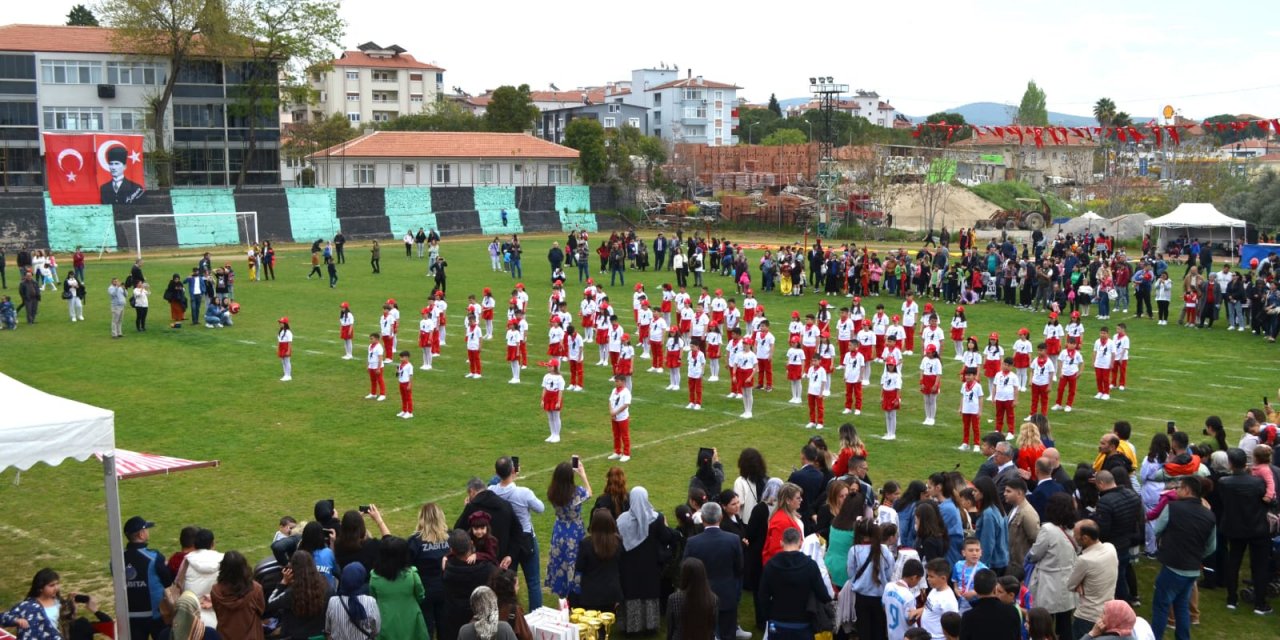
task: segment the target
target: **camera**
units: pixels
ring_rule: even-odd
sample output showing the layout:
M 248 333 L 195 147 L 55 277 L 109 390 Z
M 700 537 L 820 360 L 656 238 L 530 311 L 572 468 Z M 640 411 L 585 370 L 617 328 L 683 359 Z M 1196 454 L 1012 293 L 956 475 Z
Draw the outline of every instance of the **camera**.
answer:
M 90 600 L 90 596 L 83 594 L 76 594 L 74 597 L 74 602 L 83 604 L 87 604 Z
M 358 508 L 359 511 L 366 514 L 370 512 L 370 506 L 368 505 L 360 505 Z
M 520 458 L 517 456 L 510 456 L 512 464 L 512 471 L 518 473 L 520 470 Z
M 1175 422 L 1171 420 L 1167 422 L 1167 434 L 1170 435 L 1175 434 L 1176 430 Z
M 573 455 L 571 458 L 571 462 L 572 468 L 576 469 L 580 467 L 580 457 L 577 455 Z

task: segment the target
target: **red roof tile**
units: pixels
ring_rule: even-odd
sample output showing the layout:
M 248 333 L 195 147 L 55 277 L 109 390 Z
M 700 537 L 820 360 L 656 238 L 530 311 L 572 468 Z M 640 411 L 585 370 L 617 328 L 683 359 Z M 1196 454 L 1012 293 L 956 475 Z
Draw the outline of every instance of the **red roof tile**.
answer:
M 312 157 L 391 158 L 424 158 L 441 157 L 464 158 L 526 158 L 577 159 L 579 151 L 522 133 L 426 132 L 409 132 L 377 131 L 315 153 Z
M 414 69 L 444 71 L 442 67 L 418 61 L 412 55 L 405 53 L 394 56 L 371 56 L 361 51 L 346 51 L 331 63 L 337 67 L 360 67 L 406 69 Z
M 665 83 L 648 89 L 650 91 L 662 90 L 667 88 L 686 87 L 722 89 L 742 89 L 736 85 L 696 78 L 686 78 Z
M 1035 145 L 1034 134 L 1025 134 L 1021 141 L 1015 134 L 1007 134 L 1002 138 L 994 134 L 980 133 L 975 131 L 973 137 L 963 140 L 953 142 L 951 146 L 980 147 L 985 147 L 1029 145 Z M 1080 138 L 1069 132 L 1065 139 L 1065 143 L 1061 144 L 1055 142 L 1046 130 L 1042 135 L 1042 144 L 1046 147 L 1068 146 L 1073 147 L 1092 147 L 1097 146 L 1098 142 L 1085 138 Z
M 0 50 L 10 51 L 88 53 L 111 53 L 116 51 L 111 42 L 115 30 L 106 28 L 45 25 L 9 24 L 0 27 Z

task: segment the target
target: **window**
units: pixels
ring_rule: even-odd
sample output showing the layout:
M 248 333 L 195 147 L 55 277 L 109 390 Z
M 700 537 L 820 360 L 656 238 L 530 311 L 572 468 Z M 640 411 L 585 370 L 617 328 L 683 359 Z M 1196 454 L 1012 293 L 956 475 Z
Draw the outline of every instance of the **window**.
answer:
M 411 94 L 410 99 L 411 103 L 421 104 L 424 100 L 423 94 Z
M 409 163 L 403 165 L 403 173 L 410 174 L 415 173 L 416 169 L 416 165 Z
M 55 84 L 98 84 L 102 82 L 102 69 L 101 64 L 96 62 L 69 60 L 43 60 L 41 66 L 43 82 Z
M 358 112 L 348 112 L 347 115 L 349 121 L 353 123 L 359 123 L 362 115 Z
M 177 104 L 172 107 L 175 128 L 219 128 L 223 126 L 223 105 L 216 105 Z
M 495 179 L 495 174 L 496 172 L 494 163 L 482 163 L 478 165 L 478 181 L 483 184 L 493 183 Z
M 110 110 L 110 126 L 113 131 L 142 131 L 150 129 L 149 118 L 146 117 L 146 111 L 142 109 L 120 109 L 114 108 Z
M 690 101 L 703 99 L 703 91 L 699 89 L 687 88 L 684 93 L 685 100 Z
M 662 104 L 662 93 L 655 93 L 653 96 L 653 107 L 660 107 Z
M 0 55 L 0 78 L 26 80 L 32 80 L 36 79 L 34 63 L 35 59 L 33 55 Z
M 435 183 L 444 184 L 452 183 L 452 164 L 435 164 Z
M 662 122 L 662 111 L 656 111 L 653 115 L 653 121 L 655 125 L 660 125 Z
M 394 112 L 376 111 L 372 115 L 372 120 L 375 122 L 386 122 L 390 121 L 395 114 Z
M 412 83 L 412 81 L 421 82 L 423 79 L 423 74 L 419 72 L 411 73 L 410 74 L 409 78 Z
M 684 110 L 684 117 L 687 119 L 705 119 L 707 116 L 707 109 L 703 106 L 687 106 Z
M 722 101 L 724 92 L 722 90 L 718 90 L 714 92 L 714 99 L 717 101 Z
M 552 184 L 564 184 L 571 182 L 571 176 L 568 164 L 548 164 L 548 181 Z
M 107 83 L 125 85 L 163 85 L 166 81 L 166 68 L 162 65 L 137 62 L 139 63 L 107 62 Z
M 610 103 L 607 108 L 609 113 L 617 113 L 621 112 L 621 104 L 615 103 Z
M 50 130 L 87 131 L 104 131 L 103 108 L 75 107 L 43 107 L 44 121 L 43 128 Z
M 690 138 L 695 137 L 702 137 L 706 135 L 706 126 L 685 126 L 683 130 L 684 137 Z
M 603 128 L 616 128 L 616 118 L 612 117 L 605 117 L 603 120 Z
M 395 82 L 398 78 L 398 72 L 394 71 L 372 71 L 372 80 L 376 82 Z
M 359 71 L 346 71 L 346 79 L 350 81 L 355 81 L 359 79 Z
M 36 104 L 32 102 L 0 102 L 0 126 L 39 126 Z
M 375 166 L 372 164 L 357 164 L 353 166 L 353 179 L 356 184 L 373 184 L 375 180 Z
M 360 98 L 360 94 L 357 92 L 346 92 L 346 98 L 348 102 L 359 102 Z
M 714 132 L 714 137 L 718 140 L 723 138 L 723 127 L 715 127 Z
M 640 118 L 633 117 L 628 119 L 628 126 L 639 129 L 640 125 Z

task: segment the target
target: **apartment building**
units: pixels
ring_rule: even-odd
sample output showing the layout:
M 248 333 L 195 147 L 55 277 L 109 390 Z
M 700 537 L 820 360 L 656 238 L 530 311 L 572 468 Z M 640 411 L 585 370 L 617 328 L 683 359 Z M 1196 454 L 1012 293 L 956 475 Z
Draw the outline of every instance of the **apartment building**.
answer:
M 331 70 L 311 74 L 311 85 L 318 93 L 317 104 L 292 109 L 293 122 L 303 122 L 310 118 L 326 118 L 333 114 L 343 114 L 355 125 L 384 122 L 401 115 L 421 113 L 444 94 L 444 68 L 417 60 L 398 44 L 384 47 L 372 42 L 361 44 L 355 51 L 346 51 L 333 61 Z
M 633 70 L 629 93 L 622 94 L 623 103 L 648 108 L 649 118 L 644 132 L 677 143 L 705 144 L 711 146 L 733 145 L 737 143 L 736 127 L 738 123 L 737 92 L 742 88 L 732 84 L 708 80 L 687 70 L 685 78 L 681 78 L 678 67 L 661 67 Z

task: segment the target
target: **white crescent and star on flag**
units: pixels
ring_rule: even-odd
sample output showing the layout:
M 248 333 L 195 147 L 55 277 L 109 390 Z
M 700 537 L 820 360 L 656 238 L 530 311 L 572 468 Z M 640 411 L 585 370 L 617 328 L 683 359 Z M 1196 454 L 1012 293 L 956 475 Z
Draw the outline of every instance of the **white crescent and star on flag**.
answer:
M 75 182 L 77 176 L 75 172 L 83 169 L 84 163 L 84 159 L 78 150 L 67 148 L 59 152 L 57 156 L 57 161 L 59 168 L 64 168 L 63 163 L 64 157 L 71 156 L 77 160 L 78 166 L 73 170 L 67 171 L 66 178 L 68 182 Z

